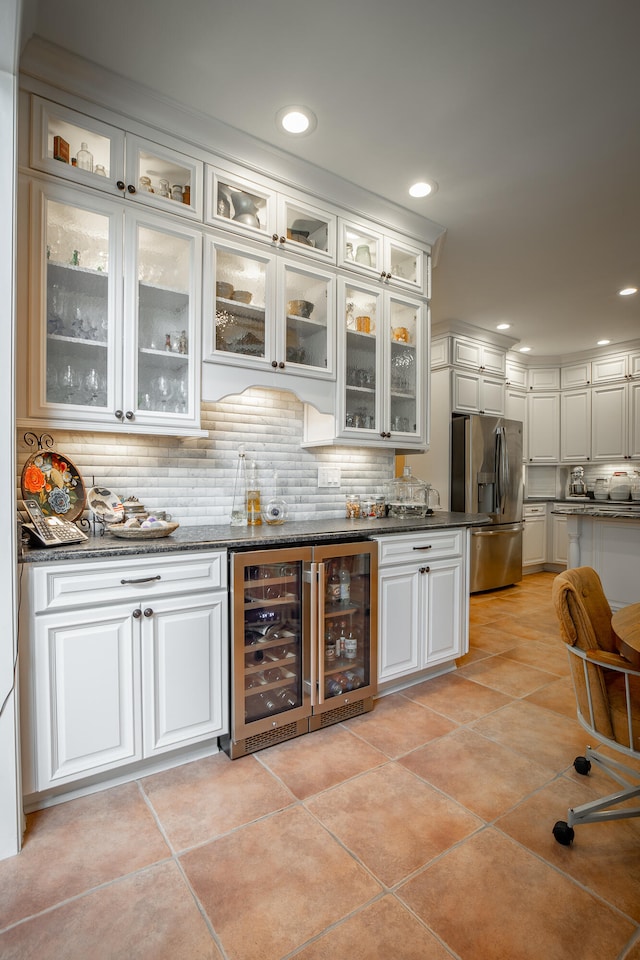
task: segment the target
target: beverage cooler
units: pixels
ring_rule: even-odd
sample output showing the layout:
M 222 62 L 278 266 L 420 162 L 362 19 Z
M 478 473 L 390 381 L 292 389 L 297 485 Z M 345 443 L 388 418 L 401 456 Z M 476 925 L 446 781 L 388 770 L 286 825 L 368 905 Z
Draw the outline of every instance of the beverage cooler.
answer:
M 231 733 L 221 739 L 222 748 L 233 759 L 372 710 L 376 683 L 377 657 L 377 543 L 363 542 L 230 553 L 231 610 Z

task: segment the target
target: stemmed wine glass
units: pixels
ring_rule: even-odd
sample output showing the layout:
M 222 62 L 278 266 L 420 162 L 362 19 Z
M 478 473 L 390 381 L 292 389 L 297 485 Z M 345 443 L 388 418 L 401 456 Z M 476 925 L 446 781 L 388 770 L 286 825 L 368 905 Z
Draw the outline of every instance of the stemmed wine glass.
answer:
M 160 406 L 162 411 L 165 412 L 167 404 L 173 395 L 173 383 L 168 377 L 162 375 L 155 379 L 154 388 L 155 397 Z

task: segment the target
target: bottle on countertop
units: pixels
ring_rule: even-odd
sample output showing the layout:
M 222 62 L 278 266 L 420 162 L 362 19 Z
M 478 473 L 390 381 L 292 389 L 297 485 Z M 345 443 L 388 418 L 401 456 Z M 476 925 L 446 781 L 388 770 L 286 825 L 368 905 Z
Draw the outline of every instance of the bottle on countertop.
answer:
M 262 525 L 261 506 L 261 497 L 257 477 L 257 473 L 255 461 L 250 461 L 247 472 L 247 497 L 246 501 L 247 507 L 247 522 L 249 526 Z
M 231 526 L 247 526 L 247 496 L 246 473 L 245 454 L 243 448 L 239 452 L 230 523 Z

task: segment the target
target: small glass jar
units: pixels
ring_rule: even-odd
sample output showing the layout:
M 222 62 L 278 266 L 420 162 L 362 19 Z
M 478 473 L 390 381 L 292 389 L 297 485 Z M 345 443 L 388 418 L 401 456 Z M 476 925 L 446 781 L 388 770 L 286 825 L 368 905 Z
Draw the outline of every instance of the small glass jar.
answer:
M 384 496 L 375 496 L 372 502 L 373 510 L 373 514 L 376 519 L 381 519 L 385 518 L 386 514 L 386 505 Z
M 183 189 L 182 185 L 174 184 L 171 190 L 171 195 L 172 199 L 179 202 L 183 202 Z
M 151 177 L 144 175 L 139 177 L 139 190 L 146 192 L 153 192 L 152 190 Z
M 96 164 L 93 172 L 97 175 L 104 177 L 107 176 L 105 168 L 103 164 Z
M 359 519 L 361 515 L 361 503 L 359 494 L 350 493 L 346 494 L 345 507 L 345 515 L 347 519 Z

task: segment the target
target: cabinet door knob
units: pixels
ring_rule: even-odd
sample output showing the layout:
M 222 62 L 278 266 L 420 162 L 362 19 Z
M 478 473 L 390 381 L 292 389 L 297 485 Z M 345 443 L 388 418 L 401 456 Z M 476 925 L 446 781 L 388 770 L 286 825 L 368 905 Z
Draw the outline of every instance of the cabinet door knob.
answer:
M 148 607 L 144 609 L 144 616 L 145 618 L 149 618 L 153 615 L 153 611 L 152 608 Z
M 420 566 L 419 571 L 421 574 L 425 574 L 430 572 L 430 567 L 426 566 L 427 567 L 421 567 Z
M 286 241 L 286 237 L 284 236 L 280 236 L 279 239 L 280 244 L 285 244 Z
M 278 364 L 279 363 L 275 360 L 272 360 L 271 365 L 273 368 L 277 368 Z
M 279 236 L 277 233 L 273 233 L 275 234 L 272 234 L 272 240 L 273 242 L 277 242 L 279 238 Z
M 136 187 L 132 184 L 127 184 L 127 189 L 130 194 L 135 194 L 136 192 Z
M 120 180 L 118 180 L 117 182 L 116 180 L 116 185 L 119 190 L 123 190 L 125 189 L 125 185 L 124 181 Z
M 125 412 L 125 418 L 129 421 L 133 420 L 134 419 L 134 415 L 133 411 L 129 410 Z
M 284 369 L 285 367 L 285 363 L 281 361 L 278 363 L 278 367 L 281 369 Z
M 384 281 L 387 277 L 388 276 L 384 270 L 383 270 L 380 275 L 380 279 Z
M 122 421 L 124 416 L 123 411 L 121 410 L 116 410 L 114 415 L 118 420 Z
M 388 280 L 392 279 L 392 274 L 391 272 L 387 272 L 386 275 L 386 279 Z
M 133 611 L 132 615 L 134 619 L 138 619 L 142 616 L 142 611 L 138 608 L 137 608 Z

